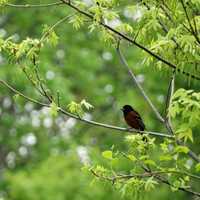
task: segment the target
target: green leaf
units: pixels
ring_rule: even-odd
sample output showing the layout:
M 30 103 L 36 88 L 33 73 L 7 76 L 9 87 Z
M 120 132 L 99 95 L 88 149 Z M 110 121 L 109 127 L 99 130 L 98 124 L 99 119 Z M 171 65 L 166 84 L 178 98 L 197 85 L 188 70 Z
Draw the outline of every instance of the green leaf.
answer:
M 183 153 L 187 154 L 189 152 L 189 148 L 185 146 L 178 146 L 175 148 L 175 152 L 179 153 Z
M 75 6 L 82 10 L 85 10 L 87 8 L 87 4 L 85 2 L 81 1 L 74 1 Z
M 187 143 L 188 138 L 191 142 L 193 142 L 193 138 L 192 129 L 188 127 L 187 128 L 187 124 L 183 124 L 176 132 L 177 135 L 178 133 L 178 138 L 181 139 L 183 138 L 185 143 L 186 141 Z
M 159 182 L 155 181 L 153 177 L 151 177 L 146 180 L 148 181 L 146 181 L 144 186 L 146 191 L 149 191 L 155 188 L 155 185 L 159 184 L 157 183 Z
M 123 23 L 119 25 L 115 28 L 119 31 L 122 32 L 129 34 L 128 33 L 132 34 L 133 33 L 133 29 L 132 26 L 126 23 Z
M 110 160 L 113 160 L 111 161 L 112 167 L 114 167 L 117 166 L 115 167 L 119 166 L 119 159 L 118 158 L 114 158 Z
M 52 31 L 50 35 L 49 36 L 49 41 L 52 46 L 56 46 L 58 44 L 58 40 L 59 38 L 55 32 L 56 31 Z
M 200 163 L 198 163 L 197 165 L 196 163 L 195 170 L 198 172 L 200 172 Z
M 0 6 L 2 6 L 2 7 L 6 5 L 8 2 L 8 0 L 0 0 Z
M 76 114 L 80 117 L 83 115 L 83 110 L 81 106 L 82 105 L 73 101 L 71 103 L 67 105 L 67 108 L 71 113 Z
M 130 153 L 127 157 L 132 161 L 136 161 L 137 159 L 134 155 L 130 155 Z
M 42 30 L 43 34 L 43 39 L 47 39 L 45 40 L 48 41 L 52 46 L 56 46 L 58 42 L 59 37 L 58 37 L 56 33 L 53 29 L 54 28 L 47 26 L 49 25 L 44 25 L 43 32 Z
M 84 99 L 83 99 L 80 104 L 82 105 L 80 106 L 83 106 L 88 110 L 92 109 L 93 107 L 94 109 L 93 105 L 92 105 L 89 103 Z
M 112 157 L 112 151 L 108 150 L 103 152 L 102 151 L 102 156 L 107 159 L 111 159 L 110 160 L 114 157 Z
M 181 182 L 179 180 L 175 180 L 172 184 L 171 187 L 172 191 L 177 191 L 181 185 Z
M 79 15 L 76 15 L 72 18 L 71 19 L 69 22 L 70 24 L 71 22 L 73 26 L 76 30 L 80 29 L 80 28 L 84 23 L 84 19 L 82 15 L 78 14 Z
M 155 166 L 156 166 L 156 163 L 152 160 L 145 160 L 144 163 L 148 165 Z
M 13 97 L 14 100 L 17 104 L 20 97 L 20 95 L 19 94 L 15 94 Z
M 169 161 L 173 159 L 174 158 L 170 155 L 161 155 L 159 158 L 160 161 Z
M 58 107 L 55 102 L 52 102 L 50 105 L 50 112 L 51 116 L 56 117 L 58 114 Z

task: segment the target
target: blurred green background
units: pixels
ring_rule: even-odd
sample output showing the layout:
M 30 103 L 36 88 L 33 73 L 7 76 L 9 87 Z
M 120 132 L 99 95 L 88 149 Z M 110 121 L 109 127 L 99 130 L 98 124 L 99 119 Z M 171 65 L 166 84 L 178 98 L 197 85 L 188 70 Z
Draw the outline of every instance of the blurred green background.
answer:
M 86 173 L 82 170 L 83 164 L 100 164 L 104 162 L 100 152 L 111 148 L 113 144 L 117 149 L 126 150 L 126 145 L 123 133 L 88 125 L 62 115 L 52 118 L 48 113 L 48 109 L 35 105 L 22 99 L 17 104 L 12 97 L 15 95 L 0 85 L 0 200 L 52 200 L 82 200 L 95 199 L 99 200 L 124 199 L 135 199 L 130 196 L 123 197 L 110 183 L 100 182 L 94 183 L 92 174 Z M 89 33 L 88 28 L 83 26 L 79 31 L 74 30 L 71 24 L 65 22 L 55 30 L 60 39 L 58 45 L 54 48 L 48 45 L 41 50 L 39 70 L 49 89 L 55 94 L 59 91 L 61 98 L 61 104 L 64 108 L 73 100 L 79 102 L 84 98 L 95 107 L 90 113 L 85 113 L 85 118 L 118 126 L 126 127 L 120 109 L 123 104 L 132 104 L 136 110 L 140 111 L 148 130 L 165 131 L 137 90 L 126 70 L 121 64 L 114 48 L 105 45 L 97 33 Z M 58 6 L 50 8 L 28 9 L 5 8 L 1 11 L 0 22 L 0 34 L 4 39 L 13 35 L 15 42 L 19 42 L 28 37 L 33 38 L 40 38 L 45 23 L 50 26 L 64 16 L 72 12 L 65 6 Z M 153 67 L 146 67 L 143 63 L 144 58 L 139 50 L 134 47 L 124 45 L 123 50 L 130 65 L 137 75 L 137 79 L 142 85 L 147 93 L 162 113 L 164 109 L 164 103 L 170 74 L 156 71 Z M 13 63 L 4 54 L 0 54 L 0 77 L 8 82 L 13 86 L 27 95 L 38 99 L 43 100 L 34 89 L 21 70 L 21 66 Z M 159 199 L 188 199 L 187 194 L 178 192 L 172 193 L 167 186 L 161 186 L 150 193 L 144 194 L 141 199 Z M 54 2 L 45 0 L 41 1 L 37 0 L 23 1 L 11 1 L 17 4 L 35 3 L 33 4 Z M 119 163 L 119 167 L 127 168 L 126 163 Z M 187 82 L 180 82 L 187 88 Z

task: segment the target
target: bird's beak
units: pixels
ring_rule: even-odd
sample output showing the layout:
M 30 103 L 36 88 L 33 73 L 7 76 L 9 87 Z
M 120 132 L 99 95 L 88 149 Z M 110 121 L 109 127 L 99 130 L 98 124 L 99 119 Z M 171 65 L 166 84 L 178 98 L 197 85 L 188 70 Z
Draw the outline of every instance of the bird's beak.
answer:
M 120 108 L 121 111 L 123 111 L 123 108 Z

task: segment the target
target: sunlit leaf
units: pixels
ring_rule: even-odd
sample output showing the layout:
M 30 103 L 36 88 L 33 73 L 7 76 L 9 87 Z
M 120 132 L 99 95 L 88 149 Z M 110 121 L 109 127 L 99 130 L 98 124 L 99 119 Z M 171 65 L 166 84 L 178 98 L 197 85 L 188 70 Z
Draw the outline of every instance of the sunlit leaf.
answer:
M 112 155 L 112 151 L 107 150 L 107 151 L 102 152 L 102 156 L 107 159 L 112 159 L 113 158 Z

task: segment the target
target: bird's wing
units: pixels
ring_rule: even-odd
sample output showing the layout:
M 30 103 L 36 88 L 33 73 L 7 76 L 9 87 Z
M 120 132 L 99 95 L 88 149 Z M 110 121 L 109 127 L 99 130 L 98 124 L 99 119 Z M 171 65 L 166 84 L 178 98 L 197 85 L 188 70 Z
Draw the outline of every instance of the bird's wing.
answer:
M 138 120 L 138 123 L 139 121 L 141 131 L 144 131 L 145 127 L 144 123 L 143 122 L 142 119 Z
M 131 111 L 131 115 L 135 117 L 133 118 L 142 119 L 138 112 L 136 111 Z
M 139 123 L 140 128 L 143 131 L 145 129 L 145 126 L 141 117 L 140 114 L 137 111 L 131 111 L 131 115 L 134 116 L 134 118 L 132 120 L 135 121 L 135 119 L 137 120 L 138 123 Z M 134 119 L 134 118 L 136 118 Z

